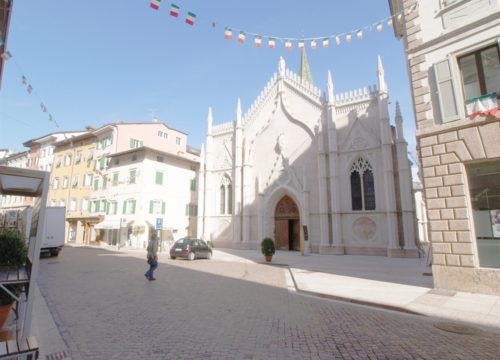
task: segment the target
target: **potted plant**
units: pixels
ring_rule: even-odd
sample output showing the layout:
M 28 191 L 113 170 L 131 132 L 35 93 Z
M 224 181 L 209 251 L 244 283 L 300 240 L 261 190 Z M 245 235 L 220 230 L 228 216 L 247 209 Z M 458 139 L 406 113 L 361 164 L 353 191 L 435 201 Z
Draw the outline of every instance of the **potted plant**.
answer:
M 261 245 L 261 251 L 263 255 L 264 255 L 267 262 L 270 262 L 272 259 L 272 257 L 275 253 L 275 245 L 273 239 L 269 237 L 267 237 L 262 240 Z
M 24 238 L 20 232 L 16 229 L 10 228 L 0 228 L 0 271 L 8 271 L 24 265 L 27 254 L 27 246 Z M 14 298 L 3 289 L 0 289 L 0 328 L 6 320 L 14 303 Z M 22 289 L 22 285 L 12 285 L 4 285 L 10 292 L 17 296 L 19 295 Z

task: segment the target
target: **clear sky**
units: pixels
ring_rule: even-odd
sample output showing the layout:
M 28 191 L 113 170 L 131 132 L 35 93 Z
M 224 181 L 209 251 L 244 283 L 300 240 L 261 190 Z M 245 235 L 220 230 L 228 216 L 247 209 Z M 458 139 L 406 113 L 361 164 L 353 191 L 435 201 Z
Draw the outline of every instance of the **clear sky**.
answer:
M 142 122 L 151 120 L 153 111 L 159 119 L 170 127 L 187 133 L 189 146 L 198 147 L 205 141 L 208 106 L 213 107 L 214 124 L 235 120 L 236 100 L 240 97 L 244 114 L 277 69 L 279 57 L 284 56 L 288 68 L 298 73 L 301 54 L 295 41 L 291 51 L 285 50 L 284 43 L 278 40 L 275 49 L 267 48 L 267 36 L 299 38 L 320 37 L 350 32 L 378 22 L 390 15 L 387 0 L 324 1 L 267 0 L 237 1 L 163 0 L 158 11 L 151 9 L 149 0 L 55 0 L 43 1 L 15 0 L 7 44 L 13 58 L 5 63 L 3 82 L 0 91 L 0 148 L 23 150 L 22 142 L 60 130 L 83 130 L 86 125 L 98 127 L 106 123 L 124 121 Z M 328 49 L 322 48 L 320 40 L 315 51 L 305 42 L 314 84 L 326 91 L 327 71 L 332 70 L 335 89 L 338 93 L 376 84 L 377 54 L 382 58 L 391 100 L 390 110 L 393 123 L 396 101 L 400 102 L 404 120 L 405 134 L 411 152 L 415 152 L 414 121 L 403 44 L 394 37 L 393 30 L 384 23 L 382 32 L 365 29 L 361 42 L 354 36 L 348 45 L 343 36 L 338 47 L 332 40 Z M 235 41 L 239 31 L 234 31 L 232 41 L 224 40 L 225 25 L 263 35 L 263 47 L 255 48 L 252 36 L 248 35 L 244 44 Z M 194 27 L 187 25 L 184 21 L 189 10 L 197 15 Z M 176 18 L 169 16 L 171 2 L 180 7 L 180 17 Z M 23 74 L 34 89 L 30 95 L 21 81 Z M 40 107 L 41 100 L 49 111 L 45 114 Z M 49 121 L 48 112 L 59 125 Z

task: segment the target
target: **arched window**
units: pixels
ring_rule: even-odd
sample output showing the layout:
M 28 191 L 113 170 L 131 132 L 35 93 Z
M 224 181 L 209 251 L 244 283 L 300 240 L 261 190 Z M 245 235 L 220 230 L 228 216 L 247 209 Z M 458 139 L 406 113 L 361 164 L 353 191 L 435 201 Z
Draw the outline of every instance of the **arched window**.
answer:
M 368 210 L 375 210 L 376 206 L 375 195 L 375 191 L 373 171 L 370 163 L 362 158 L 360 156 L 353 164 L 351 168 L 350 178 L 352 209 L 353 211 Z
M 227 187 L 227 212 L 228 214 L 232 214 L 232 186 L 230 183 Z
M 371 169 L 367 170 L 363 173 L 363 184 L 364 200 L 365 210 L 375 210 L 375 197 L 374 178 Z
M 220 214 L 225 214 L 225 204 L 226 200 L 225 187 L 226 186 L 222 185 L 220 187 Z
M 220 201 L 219 208 L 221 215 L 226 214 L 232 214 L 232 187 L 231 180 L 228 175 L 224 175 L 221 180 L 221 184 L 219 190 L 220 194 L 219 201 Z
M 358 171 L 352 171 L 351 174 L 351 180 L 350 178 L 351 186 L 351 192 L 352 210 L 362 210 L 362 195 L 361 180 L 360 175 Z

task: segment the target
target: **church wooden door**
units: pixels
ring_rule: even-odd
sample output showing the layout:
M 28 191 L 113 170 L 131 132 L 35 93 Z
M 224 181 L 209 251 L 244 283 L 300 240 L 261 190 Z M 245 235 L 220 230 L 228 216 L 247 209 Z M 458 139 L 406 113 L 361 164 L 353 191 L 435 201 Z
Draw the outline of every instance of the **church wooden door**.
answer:
M 278 203 L 275 210 L 275 237 L 277 250 L 300 250 L 300 232 L 298 231 L 300 228 L 300 218 L 298 208 L 294 201 L 288 196 L 284 196 Z

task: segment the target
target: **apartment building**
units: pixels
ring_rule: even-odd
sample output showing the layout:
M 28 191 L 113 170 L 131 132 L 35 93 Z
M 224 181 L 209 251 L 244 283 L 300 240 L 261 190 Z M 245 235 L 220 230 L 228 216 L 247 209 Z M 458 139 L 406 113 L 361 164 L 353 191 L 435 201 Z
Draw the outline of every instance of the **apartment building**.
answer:
M 127 246 L 142 248 L 146 246 L 149 238 L 155 232 L 157 219 L 161 218 L 162 238 L 166 240 L 196 234 L 196 192 L 192 189 L 196 181 L 200 152 L 187 146 L 187 134 L 171 128 L 162 123 L 117 123 L 105 125 L 91 132 L 96 138 L 95 171 L 90 202 L 91 215 L 105 219 L 94 227 L 96 239 L 112 245 Z
M 428 210 L 429 232 L 432 249 L 432 267 L 435 287 L 447 289 L 486 293 L 500 295 L 500 269 L 500 117 L 498 111 L 500 92 L 500 0 L 439 0 L 431 1 L 401 0 L 390 0 L 389 4 L 394 17 L 395 35 L 403 40 L 407 61 L 415 112 L 417 142 L 423 177 L 424 195 Z
M 84 244 L 88 244 L 95 239 L 91 230 L 92 226 L 100 221 L 99 217 L 90 215 L 90 200 L 94 176 L 96 143 L 95 137 L 90 131 L 83 134 L 59 141 L 53 144 L 54 149 L 53 152 L 54 162 L 52 167 L 48 201 L 48 206 L 62 206 L 66 208 L 66 242 L 70 242 Z

